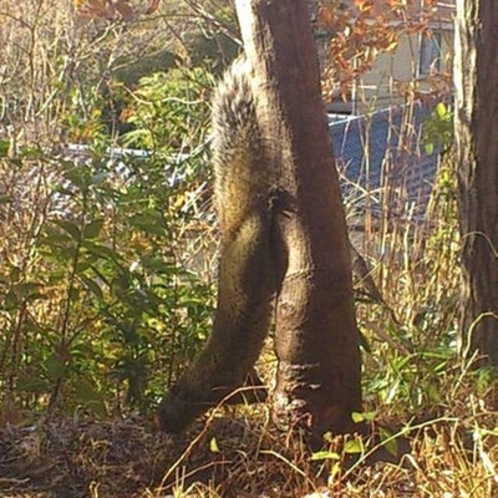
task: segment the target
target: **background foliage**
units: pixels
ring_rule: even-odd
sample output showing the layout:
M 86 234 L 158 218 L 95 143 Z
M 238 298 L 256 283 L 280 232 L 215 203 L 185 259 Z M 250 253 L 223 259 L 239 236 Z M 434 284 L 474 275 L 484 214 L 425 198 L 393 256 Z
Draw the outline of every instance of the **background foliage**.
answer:
M 70 413 L 79 408 L 101 416 L 116 411 L 143 410 L 158 397 L 197 351 L 209 330 L 215 291 L 213 286 L 215 241 L 214 220 L 209 201 L 208 102 L 214 79 L 210 74 L 205 55 L 203 65 L 184 68 L 174 62 L 189 55 L 178 39 L 167 43 L 163 28 L 178 9 L 172 1 L 158 17 L 144 16 L 129 24 L 113 23 L 99 17 L 89 20 L 81 17 L 67 2 L 3 2 L 1 13 L 6 22 L 1 44 L 10 70 L 2 79 L 0 190 L 0 252 L 0 382 L 2 398 L 30 410 L 56 407 Z M 193 47 L 203 46 L 207 55 L 213 39 L 197 30 L 191 36 Z M 194 21 L 178 25 L 188 37 Z M 144 59 L 161 61 L 156 66 L 136 64 Z

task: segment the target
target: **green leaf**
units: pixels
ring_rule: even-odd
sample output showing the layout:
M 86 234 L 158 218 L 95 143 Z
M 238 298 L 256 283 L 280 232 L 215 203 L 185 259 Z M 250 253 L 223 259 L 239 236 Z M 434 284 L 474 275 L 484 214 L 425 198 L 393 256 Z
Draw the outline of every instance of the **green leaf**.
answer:
M 43 294 L 39 291 L 43 289 L 43 285 L 38 283 L 32 282 L 25 282 L 16 286 L 16 292 L 26 301 L 31 301 L 42 298 Z
M 40 239 L 40 244 L 52 248 L 56 247 L 59 248 L 66 248 L 70 244 L 74 244 L 72 238 L 65 233 L 59 233 L 51 231 L 49 233 Z
M 323 451 L 319 451 L 314 453 L 310 456 L 312 461 L 331 460 L 340 460 L 340 456 L 338 453 L 324 450 Z
M 372 352 L 371 346 L 370 345 L 365 335 L 360 328 L 359 330 L 358 328 L 360 339 L 360 346 L 364 349 L 366 353 L 371 354 Z
M 357 412 L 353 412 L 351 415 L 352 419 L 354 423 L 361 423 L 365 421 L 365 419 L 362 413 Z
M 98 416 L 103 417 L 107 416 L 107 408 L 105 403 L 105 399 L 86 378 L 78 378 L 73 384 L 74 393 L 78 401 Z
M 37 147 L 31 147 L 25 146 L 21 148 L 21 153 L 23 158 L 30 159 L 40 159 L 44 157 L 44 152 Z
M 80 295 L 80 289 L 79 289 L 75 287 L 71 287 L 69 290 L 68 296 L 71 301 L 73 302 L 78 300 Z
M 98 237 L 102 228 L 104 221 L 103 219 L 96 219 L 84 227 L 83 233 L 83 237 L 86 239 L 94 239 Z
M 0 140 L 0 157 L 6 157 L 8 153 L 10 146 L 10 144 L 8 140 Z
M 39 394 L 45 393 L 49 391 L 49 385 L 47 381 L 37 376 L 31 377 L 20 377 L 17 381 L 17 389 L 20 391 Z
M 5 311 L 13 311 L 18 309 L 19 303 L 18 297 L 16 295 L 13 291 L 9 291 L 6 295 L 5 298 L 3 308 L 4 306 Z
M 213 453 L 219 453 L 220 451 L 216 438 L 212 437 L 210 441 L 210 451 Z
M 56 355 L 51 355 L 45 362 L 45 366 L 46 372 L 48 377 L 53 380 L 57 380 L 65 377 L 67 370 L 65 363 Z
M 87 289 L 91 292 L 101 301 L 104 299 L 101 287 L 93 280 L 88 277 L 84 275 L 79 275 L 79 277 L 82 282 Z
M 360 439 L 354 439 L 352 440 L 348 440 L 345 445 L 344 448 L 345 453 L 352 454 L 359 454 L 363 453 L 364 449 L 363 445 Z
M 398 453 L 398 443 L 396 439 L 397 438 L 393 438 L 391 432 L 386 429 L 381 427 L 379 431 L 382 443 L 386 449 L 391 455 L 396 456 Z
M 101 259 L 114 261 L 116 264 L 118 261 L 118 253 L 112 249 L 104 245 L 95 243 L 87 240 L 86 239 L 83 243 L 85 248 L 89 253 L 99 257 Z
M 151 234 L 162 235 L 164 234 L 165 226 L 164 220 L 162 212 L 156 211 L 158 210 L 149 209 L 131 217 L 129 220 L 130 225 Z
M 104 171 L 100 171 L 102 172 L 95 173 L 91 178 L 91 181 L 93 185 L 99 185 L 103 183 L 106 179 L 108 177 L 108 173 Z
M 361 412 L 353 412 L 351 416 L 354 423 L 359 423 L 366 422 L 370 423 L 374 421 L 376 416 L 376 412 L 374 411 L 370 411 L 372 412 L 359 413 Z
M 339 475 L 342 469 L 340 462 L 335 462 L 331 469 L 330 473 L 330 477 L 331 479 L 335 478 L 335 476 Z
M 442 120 L 446 119 L 448 115 L 448 109 L 446 105 L 442 102 L 440 102 L 436 105 L 435 110 L 437 117 L 441 119 Z
M 92 267 L 92 266 L 96 261 L 96 259 L 92 256 L 94 255 L 89 255 L 88 257 L 83 260 L 78 261 L 77 265 L 75 266 L 75 270 L 77 274 L 81 274 L 85 272 L 87 270 Z
M 151 270 L 157 273 L 161 273 L 166 274 L 172 273 L 176 270 L 175 266 L 161 257 L 146 257 L 144 256 L 141 261 L 144 268 Z
M 78 226 L 74 223 L 70 221 L 66 220 L 55 220 L 53 223 L 60 227 L 62 229 L 70 235 L 74 240 L 79 241 L 81 240 L 81 232 Z
M 87 189 L 91 182 L 87 168 L 80 166 L 69 169 L 64 172 L 66 178 L 75 186 L 83 190 Z

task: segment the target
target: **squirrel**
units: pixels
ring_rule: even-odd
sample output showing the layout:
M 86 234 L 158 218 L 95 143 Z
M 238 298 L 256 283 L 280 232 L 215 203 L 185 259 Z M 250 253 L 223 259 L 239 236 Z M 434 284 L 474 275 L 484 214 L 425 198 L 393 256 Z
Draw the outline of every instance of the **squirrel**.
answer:
M 258 357 L 269 328 L 276 281 L 272 253 L 272 246 L 276 173 L 270 165 L 266 151 L 267 144 L 261 134 L 256 113 L 257 101 L 251 86 L 252 71 L 250 63 L 242 56 L 233 63 L 217 87 L 212 102 L 212 147 L 214 171 L 214 199 L 222 235 L 218 282 L 217 306 L 212 331 L 202 352 L 161 401 L 159 408 L 159 422 L 161 429 L 170 432 L 181 432 L 198 416 L 228 397 L 241 386 Z

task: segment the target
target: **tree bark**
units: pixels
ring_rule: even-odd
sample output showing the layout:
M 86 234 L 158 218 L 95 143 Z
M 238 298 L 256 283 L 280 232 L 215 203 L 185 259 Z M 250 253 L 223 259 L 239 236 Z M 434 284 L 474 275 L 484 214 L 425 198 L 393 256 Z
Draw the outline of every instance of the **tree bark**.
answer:
M 253 91 L 256 95 L 258 122 L 263 135 L 268 140 L 267 151 L 271 167 L 276 169 L 280 193 L 277 200 L 278 249 L 276 274 L 286 272 L 279 293 L 276 316 L 276 351 L 279 361 L 276 390 L 274 394 L 274 420 L 280 427 L 306 426 L 319 435 L 326 431 L 343 432 L 353 428 L 351 413 L 361 410 L 361 362 L 352 291 L 350 254 L 343 206 L 321 97 L 318 62 L 306 1 L 286 0 L 237 0 L 236 4 L 246 55 L 254 69 Z
M 461 352 L 465 358 L 477 353 L 479 360 L 477 365 L 490 364 L 498 367 L 498 54 L 498 3 L 494 0 L 457 0 L 457 14 L 455 52 L 456 117 L 455 122 L 458 168 L 463 275 L 461 319 Z

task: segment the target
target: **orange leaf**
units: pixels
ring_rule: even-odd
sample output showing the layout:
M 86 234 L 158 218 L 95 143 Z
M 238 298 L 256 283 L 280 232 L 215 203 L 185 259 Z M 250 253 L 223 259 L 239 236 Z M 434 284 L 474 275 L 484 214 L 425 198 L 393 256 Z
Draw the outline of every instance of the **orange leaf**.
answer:
M 160 0 L 150 0 L 147 10 L 145 11 L 145 15 L 148 15 L 153 13 L 157 11 L 159 7 L 160 3 Z
M 128 3 L 124 0 L 117 0 L 113 3 L 116 9 L 119 13 L 124 21 L 129 21 L 133 20 L 134 16 L 134 14 L 133 10 Z
M 105 17 L 106 7 L 105 3 L 101 0 L 81 0 L 77 2 L 78 12 L 79 14 L 91 17 Z
M 360 12 L 364 13 L 368 13 L 372 11 L 373 7 L 373 1 L 371 0 L 355 0 L 355 5 Z
M 331 29 L 334 25 L 334 17 L 330 9 L 323 6 L 324 7 L 321 7 L 318 13 L 318 22 L 321 27 L 325 29 Z

